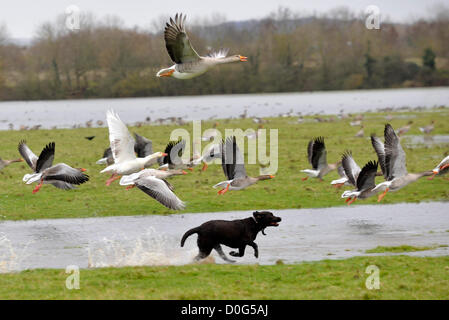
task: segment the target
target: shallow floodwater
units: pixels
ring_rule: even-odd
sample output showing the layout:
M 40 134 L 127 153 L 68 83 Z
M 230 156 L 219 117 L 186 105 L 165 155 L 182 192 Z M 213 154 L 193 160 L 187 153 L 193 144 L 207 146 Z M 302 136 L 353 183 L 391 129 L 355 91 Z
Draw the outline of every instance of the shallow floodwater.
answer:
M 449 87 L 438 87 L 436 88 L 422 88 L 367 90 L 337 91 L 270 94 L 220 95 L 145 98 L 109 99 L 38 101 L 30 101 L 0 102 L 0 130 L 7 130 L 11 123 L 16 130 L 23 126 L 32 127 L 40 124 L 42 128 L 70 128 L 76 125 L 84 126 L 86 122 L 92 120 L 95 127 L 98 120 L 105 121 L 105 111 L 111 108 L 118 112 L 123 120 L 127 123 L 144 122 L 148 116 L 153 122 L 159 119 L 164 119 L 172 117 L 181 117 L 184 121 L 239 117 L 246 110 L 248 117 L 273 117 L 288 113 L 289 115 L 336 114 L 342 110 L 347 113 L 374 111 L 384 109 L 396 109 L 406 107 L 410 108 L 423 107 L 429 108 L 448 104 L 449 98 Z
M 235 219 L 246 218 L 252 214 L 248 211 L 193 214 L 179 214 L 167 216 L 140 216 L 22 221 L 7 221 L 0 223 L 0 272 L 37 268 L 64 268 L 69 265 L 76 265 L 82 268 L 92 267 L 148 265 L 180 265 L 190 263 L 197 252 L 196 235 L 189 236 L 183 249 L 179 245 L 180 240 L 185 231 L 211 219 Z M 266 229 L 266 237 L 259 233 L 256 242 L 259 246 L 259 259 L 254 258 L 252 248 L 248 247 L 244 258 L 232 258 L 243 264 L 274 264 L 278 260 L 282 260 L 286 263 L 327 259 L 337 259 L 363 255 L 365 250 L 380 246 L 394 246 L 406 244 L 416 246 L 436 246 L 443 245 L 432 250 L 407 253 L 414 256 L 436 256 L 449 254 L 449 203 L 441 202 L 431 202 L 416 204 L 372 205 L 316 209 L 303 209 L 271 210 L 283 219 L 278 227 L 270 227 Z M 212 255 L 217 263 L 224 263 L 214 251 Z M 231 249 L 223 246 L 226 255 Z

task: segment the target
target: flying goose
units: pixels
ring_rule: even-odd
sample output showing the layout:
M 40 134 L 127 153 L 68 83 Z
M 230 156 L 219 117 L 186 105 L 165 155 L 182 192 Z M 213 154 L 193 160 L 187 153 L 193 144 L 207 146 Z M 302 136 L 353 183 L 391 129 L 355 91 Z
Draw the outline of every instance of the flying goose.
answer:
M 190 79 L 202 74 L 212 67 L 221 64 L 236 62 L 242 62 L 247 61 L 246 57 L 239 55 L 234 55 L 226 58 L 227 50 L 222 50 L 213 53 L 207 56 L 199 56 L 192 46 L 185 30 L 185 24 L 186 16 L 176 14 L 174 21 L 171 17 L 169 23 L 165 25 L 164 37 L 167 51 L 171 59 L 175 64 L 169 68 L 162 69 L 157 73 L 157 77 L 173 77 L 179 79 Z
M 229 190 L 241 190 L 254 184 L 261 180 L 267 180 L 275 177 L 272 175 L 261 175 L 257 177 L 251 177 L 246 174 L 244 163 L 244 158 L 237 145 L 235 136 L 226 139 L 221 145 L 221 156 L 223 172 L 228 180 L 220 182 L 213 186 L 213 188 L 223 188 L 217 192 L 221 195 L 225 193 Z
M 136 133 L 134 133 L 135 140 L 134 149 L 135 152 L 139 158 L 144 158 L 149 155 L 153 154 L 152 141 Z M 96 164 L 105 164 L 110 165 L 114 163 L 114 160 L 112 152 L 111 147 L 109 147 L 103 152 L 103 157 L 96 162 Z M 157 158 L 152 161 L 148 162 L 145 166 L 146 168 L 149 167 L 157 162 Z
M 385 196 L 388 191 L 397 191 L 422 177 L 432 175 L 432 171 L 427 171 L 419 173 L 408 173 L 406 166 L 406 155 L 394 130 L 390 124 L 385 124 L 384 135 L 385 143 L 383 146 L 378 138 L 373 135 L 371 137 L 372 144 L 377 154 L 384 178 L 388 181 L 378 184 L 374 190 L 375 192 L 384 191 L 378 198 L 379 203 Z
M 181 158 L 183 154 L 186 147 L 186 141 L 182 139 L 177 140 L 179 141 L 169 141 L 164 151 L 164 156 L 158 159 L 160 165 L 159 169 L 191 169 L 189 163 L 183 163 L 182 158 Z
M 424 127 L 419 127 L 419 129 L 422 133 L 429 134 L 434 130 L 434 126 L 435 122 L 433 119 L 430 124 Z
M 20 153 L 30 167 L 35 172 L 32 174 L 25 174 L 23 180 L 27 185 L 40 180 L 40 184 L 33 190 L 33 194 L 39 191 L 43 184 L 51 184 L 60 189 L 67 190 L 76 188 L 72 185 L 74 184 L 78 185 L 88 181 L 89 179 L 88 175 L 84 174 L 85 168 L 73 168 L 63 163 L 52 165 L 54 160 L 55 144 L 54 142 L 50 143 L 44 147 L 39 157 L 38 157 L 30 150 L 25 141 L 20 141 L 18 148 Z
M 433 174 L 432 176 L 427 179 L 431 180 L 437 175 L 444 175 L 448 173 L 449 171 L 449 156 L 447 156 L 432 170 Z
M 335 180 L 331 181 L 331 185 L 332 185 L 337 188 L 340 188 L 345 185 L 347 186 L 351 185 L 348 178 L 345 173 L 345 171 L 342 165 L 339 165 L 337 169 L 338 175 L 339 173 L 340 178 Z M 360 168 L 359 169 L 360 171 Z
M 309 141 L 307 150 L 309 163 L 311 164 L 313 169 L 305 169 L 300 171 L 307 174 L 307 177 L 301 179 L 304 181 L 308 179 L 308 177 L 318 178 L 322 181 L 322 177 L 334 170 L 340 165 L 341 161 L 336 162 L 338 163 L 328 164 L 327 161 L 327 153 L 323 137 L 318 137 Z
M 154 176 L 152 169 L 146 169 L 139 172 L 128 175 L 123 176 L 120 181 L 120 185 L 128 185 L 127 190 L 128 190 L 136 186 L 141 190 L 159 202 L 166 207 L 173 210 L 181 210 L 185 208 L 185 203 L 178 198 L 173 192 L 173 186 L 164 179 L 161 179 Z
M 344 191 L 341 197 L 343 198 L 347 198 L 346 202 L 350 205 L 358 198 L 363 199 L 370 197 L 376 194 L 373 190 L 376 187 L 375 182 L 375 178 L 377 174 L 378 163 L 374 161 L 370 161 L 361 169 L 354 160 L 350 151 L 347 151 L 343 156 L 342 161 L 342 165 L 345 171 L 347 177 L 350 184 L 357 188 L 354 190 L 350 190 Z
M 142 169 L 147 165 L 154 162 L 154 160 L 165 155 L 161 152 L 157 152 L 142 158 L 135 156 L 135 141 L 125 125 L 117 114 L 110 109 L 107 113 L 107 119 L 109 131 L 109 137 L 112 154 L 115 162 L 104 169 L 99 173 L 112 173 L 111 178 L 107 180 L 106 185 L 108 186 L 122 175 L 128 175 L 136 172 Z
M 4 160 L 0 158 L 0 170 L 1 170 L 7 166 L 13 163 L 20 162 L 21 162 L 25 161 L 21 158 L 10 160 Z
M 208 146 L 207 146 L 205 150 L 201 156 L 198 150 L 194 150 L 194 155 L 191 159 L 189 164 L 188 165 L 189 168 L 193 168 L 203 163 L 203 168 L 202 166 L 201 171 L 205 171 L 208 167 L 209 163 L 216 159 L 221 159 L 221 146 L 218 144 L 212 144 Z

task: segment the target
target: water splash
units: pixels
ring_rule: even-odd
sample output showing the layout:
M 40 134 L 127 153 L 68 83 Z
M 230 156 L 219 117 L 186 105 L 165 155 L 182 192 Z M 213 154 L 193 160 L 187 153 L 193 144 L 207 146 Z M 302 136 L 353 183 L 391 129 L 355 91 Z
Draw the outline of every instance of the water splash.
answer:
M 87 248 L 88 260 L 88 268 L 110 267 L 141 266 L 181 265 L 191 263 L 196 253 L 196 249 L 186 250 L 179 247 L 178 239 L 171 238 L 157 232 L 151 227 L 144 232 L 141 236 L 131 239 L 125 236 L 115 239 L 104 238 L 99 242 Z
M 32 242 L 27 243 L 22 249 L 14 248 L 12 241 L 8 239 L 6 235 L 0 232 L 0 273 L 6 273 L 18 271 L 23 270 L 22 262 L 31 254 L 27 254 L 27 249 Z

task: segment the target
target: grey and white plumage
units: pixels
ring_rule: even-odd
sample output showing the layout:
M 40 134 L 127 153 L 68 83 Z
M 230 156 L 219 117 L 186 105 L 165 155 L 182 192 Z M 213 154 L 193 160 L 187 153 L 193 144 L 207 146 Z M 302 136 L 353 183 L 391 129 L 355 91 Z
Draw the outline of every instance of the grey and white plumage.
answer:
M 63 163 L 53 165 L 55 149 L 55 144 L 53 141 L 44 147 L 38 158 L 27 145 L 25 141 L 20 141 L 18 148 L 19 152 L 30 167 L 35 172 L 32 174 L 25 174 L 22 180 L 28 184 L 41 180 L 40 181 L 45 184 L 50 184 L 60 189 L 67 190 L 76 188 L 72 184 L 81 184 L 89 180 L 89 177 L 78 169 L 75 169 Z
M 221 152 L 222 168 L 227 180 L 220 182 L 213 186 L 215 188 L 224 188 L 218 192 L 222 194 L 230 190 L 242 190 L 260 181 L 275 178 L 271 175 L 261 175 L 257 177 L 251 177 L 247 175 L 244 163 L 243 155 L 238 148 L 235 135 L 224 140 L 221 145 Z
M 167 51 L 171 59 L 175 64 L 169 68 L 162 69 L 157 74 L 158 77 L 174 77 L 180 79 L 190 79 L 202 74 L 215 65 L 234 62 L 244 61 L 248 58 L 238 55 L 227 57 L 228 49 L 222 49 L 205 56 L 199 56 L 198 54 L 192 46 L 185 30 L 185 24 L 186 16 L 182 14 L 176 14 L 174 19 L 170 18 L 164 29 L 164 38 Z
M 307 148 L 307 156 L 309 164 L 312 166 L 312 169 L 305 169 L 300 172 L 306 173 L 307 177 L 302 180 L 305 180 L 309 177 L 319 178 L 320 179 L 330 172 L 338 168 L 340 161 L 336 163 L 328 164 L 327 159 L 327 153 L 323 137 L 318 137 L 309 141 Z
M 380 202 L 388 191 L 395 191 L 399 190 L 422 177 L 432 175 L 432 171 L 426 171 L 418 173 L 408 173 L 406 166 L 406 155 L 400 143 L 399 138 L 393 128 L 390 124 L 386 124 L 384 131 L 384 146 L 382 150 L 380 141 L 372 136 L 371 140 L 378 157 L 382 170 L 384 176 L 387 181 L 378 184 L 373 191 L 379 192 L 380 191 L 384 191 L 384 193 L 378 197 Z
M 172 185 L 164 179 L 161 179 L 154 176 L 150 169 L 146 169 L 139 172 L 129 175 L 122 177 L 120 181 L 120 185 L 134 185 L 151 197 L 153 198 L 166 207 L 173 210 L 183 210 L 185 207 L 185 203 L 176 196 L 173 191 L 174 189 Z

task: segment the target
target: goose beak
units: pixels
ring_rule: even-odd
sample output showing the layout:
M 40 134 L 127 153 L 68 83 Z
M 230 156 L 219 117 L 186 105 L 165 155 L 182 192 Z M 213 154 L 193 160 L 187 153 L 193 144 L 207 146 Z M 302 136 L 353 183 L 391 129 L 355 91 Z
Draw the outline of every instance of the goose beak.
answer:
M 159 73 L 156 75 L 159 77 L 168 77 L 172 76 L 172 74 L 176 71 L 172 69 L 161 73 Z
M 270 179 L 272 179 L 276 177 L 274 175 L 270 175 Z
M 162 153 L 162 157 L 163 155 L 164 157 L 169 155 L 166 153 Z
M 83 172 L 88 171 L 84 168 L 80 168 L 80 171 Z
M 24 160 L 25 159 L 21 158 L 17 161 L 22 162 L 24 162 Z
M 246 62 L 247 61 L 247 57 L 243 56 L 240 55 L 239 57 L 241 62 Z

